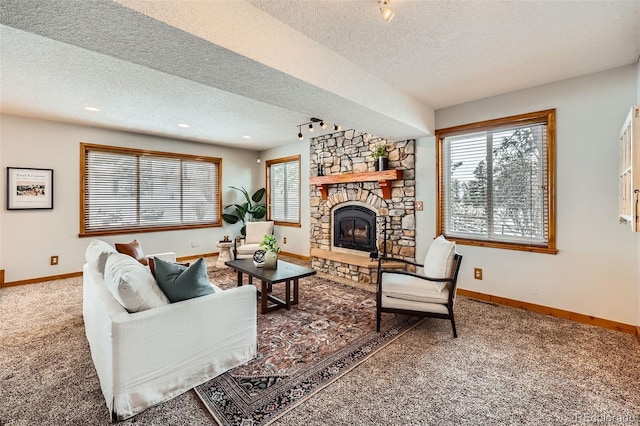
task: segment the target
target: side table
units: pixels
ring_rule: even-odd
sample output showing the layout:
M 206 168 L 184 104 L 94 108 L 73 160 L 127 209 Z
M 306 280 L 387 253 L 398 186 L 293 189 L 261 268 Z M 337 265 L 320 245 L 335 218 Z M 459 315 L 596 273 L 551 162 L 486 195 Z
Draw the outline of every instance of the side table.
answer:
M 229 267 L 224 263 L 233 259 L 233 254 L 231 253 L 231 249 L 234 245 L 233 241 L 228 242 L 222 241 L 218 241 L 217 245 L 220 249 L 216 263 L 216 268 L 227 268 Z

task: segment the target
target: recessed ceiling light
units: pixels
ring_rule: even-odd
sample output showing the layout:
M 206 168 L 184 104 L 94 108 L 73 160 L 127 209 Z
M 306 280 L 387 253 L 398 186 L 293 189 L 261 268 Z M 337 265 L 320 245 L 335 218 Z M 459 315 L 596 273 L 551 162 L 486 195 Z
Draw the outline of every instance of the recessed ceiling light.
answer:
M 184 123 L 180 123 L 179 125 L 178 123 L 178 127 L 184 128 L 188 128 L 190 127 L 189 125 Z
M 251 139 L 251 136 L 248 135 L 244 135 L 243 138 L 246 139 Z
M 101 110 L 95 107 L 87 106 L 83 108 L 85 109 L 85 110 L 94 112 L 98 112 Z

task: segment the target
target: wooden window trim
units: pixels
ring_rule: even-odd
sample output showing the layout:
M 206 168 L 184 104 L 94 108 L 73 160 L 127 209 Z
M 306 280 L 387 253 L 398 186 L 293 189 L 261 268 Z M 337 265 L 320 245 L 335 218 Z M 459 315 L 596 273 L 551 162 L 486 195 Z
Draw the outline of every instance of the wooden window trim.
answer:
M 271 221 L 271 215 L 270 172 L 270 166 L 274 164 L 284 163 L 296 161 L 298 162 L 298 196 L 301 201 L 301 155 L 292 155 L 294 156 L 283 157 L 265 161 L 266 191 L 267 213 L 267 219 Z M 298 222 L 292 222 L 274 221 L 274 225 L 296 227 L 301 228 L 301 202 L 298 204 Z
M 221 215 L 222 209 L 222 159 L 218 157 L 201 156 L 195 155 L 122 147 L 104 145 L 80 142 L 80 203 L 79 207 L 80 211 L 80 227 L 79 237 L 88 237 L 112 235 L 137 233 L 156 232 L 191 229 L 222 227 L 222 221 Z M 92 231 L 87 231 L 85 225 L 85 183 L 86 167 L 85 160 L 87 152 L 92 150 L 110 153 L 128 154 L 139 156 L 149 156 L 212 162 L 216 164 L 217 168 L 218 197 L 217 201 L 219 206 L 218 211 L 217 223 L 207 224 L 179 225 L 174 225 L 155 227 L 140 227 L 123 229 Z
M 435 130 L 436 146 L 436 167 L 437 173 L 436 180 L 437 202 L 436 227 L 436 235 L 442 235 L 455 242 L 464 245 L 487 247 L 550 254 L 557 254 L 558 250 L 556 246 L 556 132 L 555 108 L 528 113 L 440 129 Z M 548 224 L 548 245 L 540 246 L 512 243 L 507 243 L 483 240 L 473 240 L 447 236 L 444 229 L 444 178 L 443 174 L 444 154 L 444 138 L 471 132 L 477 132 L 497 129 L 508 125 L 521 126 L 545 122 L 547 126 L 547 158 L 548 206 L 547 216 Z

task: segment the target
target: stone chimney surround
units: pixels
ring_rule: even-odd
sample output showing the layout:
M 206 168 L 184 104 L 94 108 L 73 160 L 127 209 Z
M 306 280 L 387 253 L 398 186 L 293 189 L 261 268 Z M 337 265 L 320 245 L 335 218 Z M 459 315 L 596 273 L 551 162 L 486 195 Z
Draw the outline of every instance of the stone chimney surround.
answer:
M 358 252 L 347 254 L 332 246 L 333 212 L 336 208 L 351 204 L 365 205 L 377 213 L 376 222 L 377 245 L 379 252 L 383 252 L 383 229 L 386 216 L 387 254 L 409 260 L 415 260 L 415 140 L 391 141 L 352 130 L 347 130 L 310 139 L 310 170 L 311 182 L 318 176 L 318 161 L 323 166 L 324 176 L 337 177 L 315 179 L 315 183 L 310 183 L 310 238 L 312 266 L 316 270 L 355 281 L 369 283 L 375 282 L 376 261 L 369 258 L 369 253 Z M 374 149 L 381 144 L 387 147 L 388 169 L 398 172 L 375 173 L 375 160 L 372 155 Z M 319 185 L 319 180 L 332 183 Z M 355 176 L 342 176 L 351 174 Z

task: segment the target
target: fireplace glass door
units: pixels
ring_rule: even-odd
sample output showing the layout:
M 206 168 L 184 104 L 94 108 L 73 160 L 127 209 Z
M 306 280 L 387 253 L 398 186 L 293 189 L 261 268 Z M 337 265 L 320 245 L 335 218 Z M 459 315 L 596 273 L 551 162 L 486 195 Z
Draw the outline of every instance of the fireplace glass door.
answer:
M 334 246 L 364 251 L 369 253 L 375 250 L 375 237 L 376 233 L 375 224 L 375 214 L 372 210 L 359 206 L 345 206 L 334 211 Z

